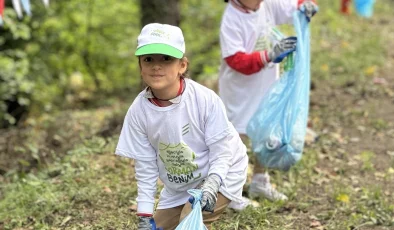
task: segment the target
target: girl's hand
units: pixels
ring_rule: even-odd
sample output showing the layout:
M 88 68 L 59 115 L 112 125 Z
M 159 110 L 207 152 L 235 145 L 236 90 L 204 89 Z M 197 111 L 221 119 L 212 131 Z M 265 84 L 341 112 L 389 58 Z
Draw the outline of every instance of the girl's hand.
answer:
M 283 39 L 276 44 L 271 51 L 268 52 L 268 56 L 269 60 L 270 61 L 274 63 L 279 63 L 287 56 L 294 51 L 295 51 L 297 43 L 297 37 L 289 37 Z
M 144 215 L 143 216 L 139 215 L 138 217 L 139 219 L 138 226 L 138 230 L 164 230 L 161 228 L 156 228 L 156 225 L 154 220 L 152 216 L 148 216 Z
M 214 210 L 217 199 L 218 192 L 221 185 L 221 178 L 216 174 L 211 174 L 204 180 L 200 188 L 203 192 L 201 200 L 201 205 L 202 211 L 204 211 L 213 212 Z
M 312 0 L 299 0 L 298 6 L 299 10 L 305 14 L 307 18 L 308 22 L 309 22 L 312 17 L 317 13 L 318 9 L 318 7 L 316 1 Z
M 153 219 L 152 216 L 148 217 L 149 216 L 139 216 L 138 219 L 139 219 L 138 226 L 138 230 L 152 230 L 152 224 L 149 222 Z

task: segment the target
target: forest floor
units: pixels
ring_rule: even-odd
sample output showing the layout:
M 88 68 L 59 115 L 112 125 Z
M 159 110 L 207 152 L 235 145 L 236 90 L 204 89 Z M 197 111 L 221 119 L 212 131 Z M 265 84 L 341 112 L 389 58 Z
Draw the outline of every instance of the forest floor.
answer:
M 394 38 L 394 8 L 385 0 L 372 19 L 363 19 L 354 15 L 344 16 L 332 11 L 323 11 L 316 19 L 312 40 L 312 83 L 310 114 L 310 127 L 319 134 L 319 139 L 314 143 L 307 145 L 301 161 L 288 172 L 271 171 L 272 181 L 277 188 L 289 196 L 289 201 L 275 203 L 260 199 L 260 208 L 248 208 L 240 213 L 228 209 L 222 218 L 214 224 L 214 229 L 316 229 L 320 230 L 365 229 L 385 230 L 394 229 Z M 70 110 L 26 120 L 20 127 L 0 131 L 0 229 L 136 229 L 135 202 L 137 190 L 132 167 L 133 161 L 114 156 L 114 151 L 125 114 L 132 99 L 111 106 L 87 110 Z

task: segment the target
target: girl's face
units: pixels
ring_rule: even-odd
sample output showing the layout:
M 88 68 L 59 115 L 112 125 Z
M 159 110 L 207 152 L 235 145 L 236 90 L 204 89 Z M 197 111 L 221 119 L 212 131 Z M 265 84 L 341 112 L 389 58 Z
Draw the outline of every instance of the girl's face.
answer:
M 163 94 L 170 93 L 175 90 L 177 92 L 179 85 L 179 79 L 182 74 L 186 72 L 188 63 L 186 58 L 178 59 L 171 56 L 159 54 L 151 54 L 139 56 L 140 65 L 141 73 L 143 80 L 154 92 L 160 92 Z
M 238 0 L 242 5 L 250 10 L 251 10 L 255 11 L 259 9 L 260 7 L 261 2 L 263 2 L 263 0 Z

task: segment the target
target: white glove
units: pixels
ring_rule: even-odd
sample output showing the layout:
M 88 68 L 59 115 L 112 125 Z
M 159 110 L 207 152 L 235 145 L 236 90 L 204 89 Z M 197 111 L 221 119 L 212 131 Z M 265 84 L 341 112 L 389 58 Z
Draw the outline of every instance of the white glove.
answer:
M 271 51 L 268 52 L 268 55 L 269 61 L 276 63 L 280 63 L 284 58 L 294 51 L 295 51 L 297 43 L 297 37 L 288 37 L 283 39 L 276 44 Z
M 313 16 L 317 13 L 318 9 L 318 7 L 316 3 L 312 0 L 305 0 L 299 4 L 299 10 L 305 14 L 307 18 L 308 22 L 310 21 Z
M 202 197 L 200 202 L 201 204 L 202 211 L 204 211 L 213 212 L 214 210 L 217 199 L 219 189 L 221 185 L 221 178 L 216 174 L 211 174 L 205 179 L 203 181 L 200 188 L 202 191 Z

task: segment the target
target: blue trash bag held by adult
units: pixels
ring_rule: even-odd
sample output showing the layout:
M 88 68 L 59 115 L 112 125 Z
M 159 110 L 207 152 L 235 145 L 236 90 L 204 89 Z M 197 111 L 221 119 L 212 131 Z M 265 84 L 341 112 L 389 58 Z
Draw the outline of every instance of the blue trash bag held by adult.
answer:
M 361 16 L 368 18 L 372 16 L 373 15 L 373 11 L 375 0 L 354 0 L 354 5 L 357 13 Z
M 304 14 L 298 11 L 293 14 L 294 27 L 297 35 L 297 49 L 294 54 L 294 68 L 282 74 L 281 78 L 273 85 L 271 89 L 263 99 L 256 112 L 252 117 L 247 126 L 247 134 L 251 140 L 252 144 L 252 148 L 261 164 L 268 168 L 280 169 L 285 171 L 301 159 L 304 145 L 307 124 L 309 105 L 310 81 L 310 34 L 309 25 Z
M 192 206 L 192 210 L 181 222 L 176 228 L 175 230 L 207 230 L 206 226 L 204 225 L 203 220 L 201 206 L 200 202 L 202 195 L 202 191 L 198 189 L 192 189 L 188 190 L 189 195 L 190 193 L 194 198 L 194 200 Z

